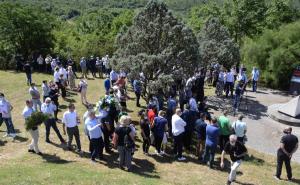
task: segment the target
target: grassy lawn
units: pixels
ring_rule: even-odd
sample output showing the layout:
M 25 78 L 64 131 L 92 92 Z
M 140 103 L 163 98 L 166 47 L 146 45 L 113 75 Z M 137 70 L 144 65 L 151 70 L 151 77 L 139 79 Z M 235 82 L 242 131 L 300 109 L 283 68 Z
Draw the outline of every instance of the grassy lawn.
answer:
M 16 129 L 20 130 L 19 137 L 13 143 L 10 138 L 1 138 L 5 133 L 5 126 L 0 127 L 0 185 L 9 184 L 25 185 L 30 184 L 61 184 L 65 185 L 70 184 L 136 184 L 191 184 L 216 185 L 225 184 L 227 177 L 229 168 L 225 170 L 216 169 L 211 171 L 207 166 L 200 165 L 196 159 L 189 157 L 187 162 L 175 162 L 171 156 L 164 157 L 164 158 L 153 156 L 143 156 L 141 149 L 141 138 L 139 133 L 137 145 L 138 150 L 133 157 L 134 168 L 132 173 L 128 173 L 117 168 L 117 152 L 111 155 L 105 154 L 106 161 L 95 164 L 90 163 L 87 152 L 82 158 L 75 153 L 69 151 L 65 151 L 59 144 L 58 138 L 54 135 L 52 129 L 50 138 L 55 144 L 47 144 L 44 142 L 45 138 L 45 130 L 44 126 L 40 126 L 40 141 L 39 146 L 41 150 L 45 155 L 40 156 L 27 153 L 27 147 L 31 140 L 28 133 L 24 130 L 24 121 L 21 115 L 24 105 L 24 101 L 29 98 L 28 87 L 25 80 L 25 74 L 19 74 L 12 72 L 6 72 L 0 71 L 0 91 L 4 92 L 7 98 L 14 107 L 13 114 L 13 121 Z M 277 182 L 272 177 L 275 171 L 275 157 L 250 150 L 250 157 L 241 165 L 236 184 L 252 184 L 259 185 L 288 184 L 299 184 L 300 180 L 293 183 L 289 183 L 286 181 Z M 94 103 L 104 94 L 103 81 L 99 79 L 89 80 L 88 95 L 88 101 Z M 79 95 L 73 94 L 68 98 L 75 102 L 76 108 L 81 117 L 86 110 L 81 104 Z M 128 102 L 130 113 L 134 121 L 138 121 L 137 114 L 138 109 L 136 109 L 134 99 Z M 52 76 L 41 74 L 33 74 L 33 80 L 36 84 L 40 84 L 43 79 L 51 80 Z M 83 133 L 83 127 L 81 124 L 81 139 L 83 150 L 88 152 L 88 140 Z M 293 163 L 293 172 L 296 179 L 300 178 L 300 165 Z M 60 118 L 68 103 L 60 100 L 62 110 L 59 114 Z M 213 93 L 213 89 L 208 89 L 207 94 Z M 216 155 L 216 161 L 220 161 L 220 155 Z M 286 177 L 284 168 L 282 178 Z M 152 146 L 149 152 L 154 153 Z M 62 127 L 59 123 L 59 128 L 62 132 Z M 134 97 L 132 93 L 129 96 Z

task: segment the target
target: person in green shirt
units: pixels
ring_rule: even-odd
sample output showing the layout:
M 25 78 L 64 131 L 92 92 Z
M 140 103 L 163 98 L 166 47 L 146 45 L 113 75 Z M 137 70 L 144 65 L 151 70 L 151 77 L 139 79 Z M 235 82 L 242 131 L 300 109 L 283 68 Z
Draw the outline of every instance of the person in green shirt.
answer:
M 230 121 L 228 117 L 227 116 L 228 112 L 226 111 L 224 111 L 222 116 L 219 117 L 218 122 L 220 130 L 220 134 L 219 141 L 220 150 L 223 151 L 224 147 L 225 144 L 229 141 L 229 137 L 232 132 L 231 127 Z

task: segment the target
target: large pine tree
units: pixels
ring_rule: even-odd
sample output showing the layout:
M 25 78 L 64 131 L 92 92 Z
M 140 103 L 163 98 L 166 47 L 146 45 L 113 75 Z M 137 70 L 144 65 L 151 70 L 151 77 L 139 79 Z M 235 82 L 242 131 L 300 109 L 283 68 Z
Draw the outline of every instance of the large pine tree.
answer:
M 198 40 L 200 44 L 199 51 L 200 49 L 201 60 L 205 62 L 205 64 L 211 64 L 217 62 L 227 68 L 229 68 L 239 63 L 240 61 L 240 56 L 239 47 L 233 40 L 230 36 L 229 32 L 226 27 L 221 24 L 217 18 L 210 18 L 205 24 L 198 36 Z
M 161 89 L 165 92 L 167 92 L 169 87 L 173 84 L 175 80 L 184 79 L 190 76 L 200 64 L 198 48 L 199 46 L 196 38 L 191 29 L 188 28 L 174 17 L 165 4 L 154 0 L 151 0 L 147 5 L 134 19 L 133 24 L 125 33 L 121 33 L 117 38 L 116 43 L 118 48 L 112 60 L 113 68 L 117 70 L 122 69 L 129 73 L 129 78 L 137 78 L 139 73 L 143 72 L 145 77 L 144 86 L 144 98 L 150 93 L 154 93 Z

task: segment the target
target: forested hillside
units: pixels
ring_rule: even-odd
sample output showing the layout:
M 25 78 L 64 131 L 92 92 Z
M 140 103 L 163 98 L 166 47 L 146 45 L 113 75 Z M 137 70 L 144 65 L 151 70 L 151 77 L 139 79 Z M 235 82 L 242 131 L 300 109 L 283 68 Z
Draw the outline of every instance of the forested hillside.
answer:
M 169 11 L 181 22 L 191 29 L 198 38 L 199 48 L 201 63 L 207 66 L 210 62 L 215 61 L 229 66 L 233 63 L 238 64 L 243 63 L 247 66 L 257 66 L 262 69 L 263 82 L 274 88 L 287 88 L 276 76 L 282 74 L 288 74 L 284 80 L 289 79 L 295 66 L 300 65 L 300 49 L 298 44 L 299 38 L 292 35 L 300 35 L 300 30 L 295 29 L 285 34 L 292 34 L 280 37 L 286 44 L 280 47 L 291 52 L 279 52 L 279 46 L 273 44 L 266 38 L 283 33 L 285 29 L 293 27 L 300 17 L 300 0 L 160 0 L 166 3 Z M 57 56 L 63 59 L 73 58 L 77 63 L 82 56 L 96 55 L 101 56 L 108 54 L 112 56 L 118 47 L 115 42 L 119 33 L 125 33 L 132 24 L 134 18 L 147 4 L 149 0 L 0 0 L 0 69 L 15 68 L 16 57 L 20 57 L 24 60 L 35 61 L 39 54 Z M 209 29 L 214 30 L 215 24 L 207 21 L 214 17 L 219 20 L 222 33 L 206 34 Z M 292 66 L 285 62 L 276 61 L 277 65 L 269 65 L 274 63 L 274 57 L 270 57 L 271 53 L 278 58 L 291 58 Z M 268 54 L 261 55 L 257 52 L 251 52 L 260 48 L 264 48 L 269 43 L 270 47 L 265 50 Z M 225 34 L 227 38 L 215 38 Z M 280 71 L 271 68 L 282 69 Z

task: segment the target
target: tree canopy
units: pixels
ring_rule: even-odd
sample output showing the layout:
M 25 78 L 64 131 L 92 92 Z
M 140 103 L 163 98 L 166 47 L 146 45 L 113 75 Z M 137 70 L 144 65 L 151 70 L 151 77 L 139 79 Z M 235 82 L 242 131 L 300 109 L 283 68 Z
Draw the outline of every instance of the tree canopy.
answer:
M 210 18 L 205 24 L 198 36 L 198 40 L 200 44 L 200 51 L 201 61 L 205 61 L 207 65 L 217 62 L 223 66 L 228 69 L 234 65 L 239 64 L 240 60 L 239 46 L 231 38 L 229 32 L 227 28 L 223 26 L 217 18 Z
M 26 59 L 30 57 L 36 53 L 40 53 L 45 54 L 50 52 L 54 45 L 54 37 L 52 32 L 54 25 L 54 21 L 52 17 L 48 14 L 35 9 L 31 7 L 23 7 L 19 5 L 14 5 L 6 3 L 0 5 L 0 53 L 8 58 L 10 58 L 16 55 L 20 55 Z
M 174 80 L 188 77 L 201 63 L 199 60 L 198 43 L 191 29 L 187 28 L 184 24 L 178 21 L 167 8 L 166 4 L 152 0 L 147 5 L 134 19 L 133 24 L 126 32 L 119 35 L 116 41 L 118 47 L 114 55 L 113 62 L 113 68 L 118 70 L 122 69 L 129 73 L 129 77 L 136 79 L 141 72 L 145 75 L 144 86 L 144 97 L 153 92 L 156 92 L 161 89 L 165 92 L 168 91 L 167 87 L 174 83 Z

